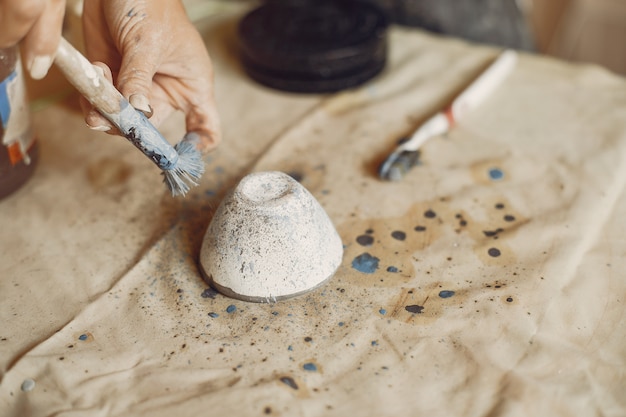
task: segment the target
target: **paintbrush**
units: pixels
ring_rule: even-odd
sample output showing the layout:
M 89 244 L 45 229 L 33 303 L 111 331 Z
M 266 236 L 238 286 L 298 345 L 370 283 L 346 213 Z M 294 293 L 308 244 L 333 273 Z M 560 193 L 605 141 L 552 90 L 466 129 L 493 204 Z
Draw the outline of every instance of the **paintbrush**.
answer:
M 162 170 L 164 181 L 173 196 L 185 195 L 192 185 L 197 185 L 198 180 L 204 172 L 204 165 L 201 154 L 191 142 L 184 139 L 173 147 L 168 142 L 150 122 L 144 114 L 133 107 L 103 74 L 100 70 L 95 67 L 77 50 L 68 42 L 62 38 L 56 53 L 55 62 L 70 83 L 108 120 L 136 147 Z
M 502 81 L 514 67 L 517 59 L 517 53 L 512 50 L 506 50 L 483 72 L 460 94 L 454 99 L 450 105 L 427 120 L 405 141 L 399 144 L 380 166 L 378 174 L 381 179 L 393 181 L 399 181 L 419 160 L 419 148 L 428 140 L 449 131 L 459 119 L 482 102 Z

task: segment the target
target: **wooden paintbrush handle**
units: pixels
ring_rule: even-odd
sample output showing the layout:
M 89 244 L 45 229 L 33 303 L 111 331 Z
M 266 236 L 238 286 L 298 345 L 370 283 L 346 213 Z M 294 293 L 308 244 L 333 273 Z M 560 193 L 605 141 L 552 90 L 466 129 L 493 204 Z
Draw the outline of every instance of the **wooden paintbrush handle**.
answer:
M 179 156 L 176 151 L 142 113 L 133 108 L 128 101 L 114 86 L 110 81 L 105 78 L 103 73 L 88 61 L 83 55 L 64 39 L 62 38 L 56 53 L 55 62 L 70 83 L 106 118 L 131 142 L 163 170 L 175 169 Z
M 113 116 L 120 113 L 121 108 L 121 102 L 125 100 L 121 93 L 115 88 L 111 82 L 106 79 L 100 70 L 95 67 L 77 50 L 66 40 L 62 38 L 56 53 L 55 59 L 55 63 L 61 70 L 69 82 L 98 110 L 106 117 Z M 119 128 L 117 120 L 109 120 L 113 123 Z

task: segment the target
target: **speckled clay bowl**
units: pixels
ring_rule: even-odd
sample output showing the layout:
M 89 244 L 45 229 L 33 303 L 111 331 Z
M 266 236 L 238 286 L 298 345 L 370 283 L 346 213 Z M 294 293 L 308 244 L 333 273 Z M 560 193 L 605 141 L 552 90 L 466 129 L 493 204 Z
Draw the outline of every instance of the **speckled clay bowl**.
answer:
M 248 301 L 261 302 L 270 302 L 299 295 L 319 286 L 333 275 L 342 260 L 343 246 L 340 238 L 328 216 L 316 200 L 302 185 L 286 174 L 279 172 L 260 172 L 247 175 L 230 194 L 220 204 L 206 232 L 200 254 L 200 265 L 205 278 L 215 289 L 228 296 Z

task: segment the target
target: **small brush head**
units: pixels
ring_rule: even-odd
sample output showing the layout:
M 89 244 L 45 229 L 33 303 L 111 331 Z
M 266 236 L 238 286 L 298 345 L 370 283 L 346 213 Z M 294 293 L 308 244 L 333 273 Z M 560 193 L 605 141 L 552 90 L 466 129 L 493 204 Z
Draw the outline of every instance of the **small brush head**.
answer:
M 178 158 L 172 169 L 167 170 L 163 170 L 164 181 L 173 196 L 184 196 L 190 190 L 191 186 L 197 186 L 200 178 L 204 172 L 204 164 L 201 153 L 197 149 L 193 143 L 184 140 L 176 144 L 174 148 L 178 154 Z
M 379 178 L 390 181 L 400 181 L 412 167 L 419 164 L 420 151 L 409 151 L 405 150 L 397 154 L 393 154 L 380 166 L 379 173 Z

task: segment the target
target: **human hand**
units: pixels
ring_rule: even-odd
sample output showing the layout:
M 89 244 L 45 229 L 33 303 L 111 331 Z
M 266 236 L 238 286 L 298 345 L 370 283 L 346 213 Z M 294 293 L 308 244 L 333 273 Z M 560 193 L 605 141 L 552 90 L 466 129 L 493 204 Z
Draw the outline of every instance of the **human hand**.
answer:
M 193 138 L 197 148 L 204 153 L 214 148 L 221 139 L 219 121 L 213 94 L 213 72 L 209 55 L 199 34 L 188 18 L 180 0 L 89 0 L 84 3 L 83 22 L 87 57 L 98 66 L 135 108 L 145 113 L 156 127 L 175 110 L 182 110 L 186 116 L 187 138 Z M 113 134 L 120 133 L 83 98 L 81 102 L 86 123 L 93 129 Z
M 6 48 L 14 46 L 21 42 L 26 67 L 33 79 L 41 79 L 45 77 L 51 65 L 60 40 L 65 9 L 65 0 L 0 0 L 0 48 Z

